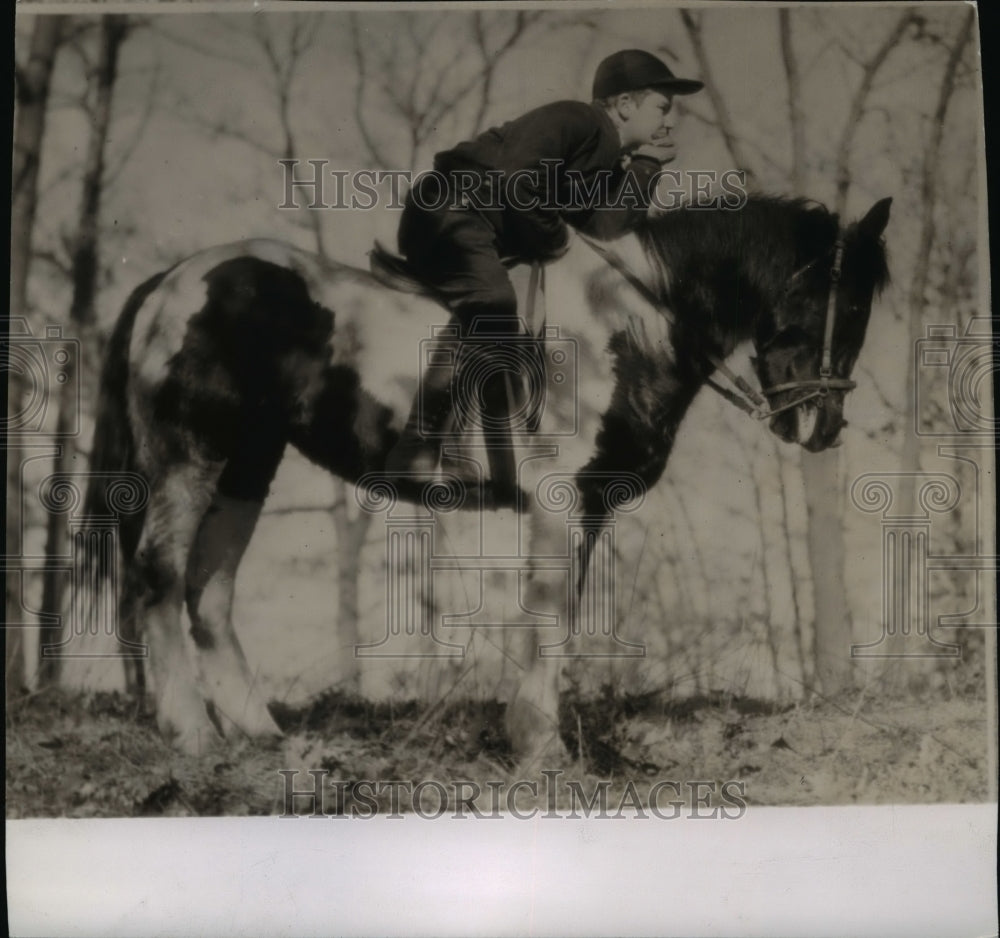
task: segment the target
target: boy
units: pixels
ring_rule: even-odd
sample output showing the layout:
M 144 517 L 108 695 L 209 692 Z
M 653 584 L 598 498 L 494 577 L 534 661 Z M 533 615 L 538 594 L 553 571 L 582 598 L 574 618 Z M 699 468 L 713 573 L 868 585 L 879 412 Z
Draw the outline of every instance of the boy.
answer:
M 702 82 L 675 77 L 659 58 L 639 50 L 623 50 L 603 60 L 595 73 L 592 104 L 567 100 L 546 105 L 435 156 L 434 173 L 422 177 L 408 196 L 399 227 L 398 245 L 412 267 L 443 297 L 457 319 L 462 335 L 514 335 L 518 328 L 516 296 L 501 258 L 512 256 L 527 262 L 547 262 L 562 256 L 569 247 L 569 224 L 602 239 L 620 236 L 645 215 L 656 173 L 675 156 L 671 111 L 673 94 L 691 94 L 703 88 Z M 387 461 L 387 472 L 432 473 L 437 462 L 439 433 L 452 410 L 452 382 L 445 369 L 430 369 L 424 380 L 421 405 L 416 404 L 400 439 Z M 508 404 L 503 380 L 487 380 L 480 396 L 490 423 L 495 427 L 506 415 Z M 496 477 L 503 462 L 490 457 L 495 489 L 511 492 L 514 479 Z

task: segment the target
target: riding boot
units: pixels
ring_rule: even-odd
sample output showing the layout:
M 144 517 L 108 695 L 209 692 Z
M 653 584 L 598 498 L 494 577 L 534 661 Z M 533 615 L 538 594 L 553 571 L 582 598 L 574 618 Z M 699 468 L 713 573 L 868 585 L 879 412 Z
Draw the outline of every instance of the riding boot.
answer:
M 481 420 L 486 446 L 493 493 L 498 502 L 507 502 L 513 500 L 517 485 L 517 473 L 511 428 L 511 414 L 513 403 L 513 388 L 509 372 L 501 371 L 487 377 L 481 392 L 482 411 Z
M 398 440 L 386 457 L 385 474 L 414 477 L 426 476 L 428 481 L 434 476 L 440 459 L 441 438 L 452 413 L 452 386 L 453 374 L 450 368 L 430 367 L 424 374 L 420 390 L 414 402 L 406 424 Z

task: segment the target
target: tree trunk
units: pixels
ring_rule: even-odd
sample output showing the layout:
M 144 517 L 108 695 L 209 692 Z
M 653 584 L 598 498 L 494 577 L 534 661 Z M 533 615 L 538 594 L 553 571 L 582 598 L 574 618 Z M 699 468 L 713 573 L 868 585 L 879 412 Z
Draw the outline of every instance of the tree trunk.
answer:
M 798 62 L 793 42 L 788 8 L 778 10 L 780 41 L 783 61 L 788 89 L 788 104 L 792 159 L 791 164 L 791 188 L 795 196 L 804 197 L 807 189 L 806 166 L 806 119 L 801 96 L 801 82 Z
M 851 652 L 852 620 L 846 596 L 845 575 L 845 548 L 843 535 L 842 480 L 841 454 L 837 448 L 815 454 L 803 453 L 801 460 L 807 512 L 807 543 L 813 582 L 813 595 L 815 615 L 814 672 L 825 695 L 833 694 L 851 687 L 853 679 Z
M 931 125 L 930 138 L 924 153 L 921 175 L 922 210 L 918 248 L 908 300 L 909 312 L 907 349 L 916 349 L 918 340 L 922 339 L 929 269 L 936 234 L 935 215 L 941 146 L 947 112 L 954 90 L 957 69 L 975 21 L 975 9 L 970 7 L 947 60 Z M 901 475 L 899 497 L 901 506 L 911 506 L 910 514 L 916 514 L 916 473 L 921 470 L 920 440 L 915 431 L 915 395 L 907 392 L 904 396 L 904 410 L 901 421 L 904 434 L 900 463 Z M 903 631 L 915 636 L 923 623 L 914 621 L 890 639 L 898 652 L 902 652 Z M 913 388 L 915 380 L 915 357 L 911 353 L 906 359 L 905 389 Z M 889 660 L 896 665 L 886 668 L 885 680 L 900 683 L 897 658 Z M 891 584 L 883 584 L 883 589 L 889 589 Z
M 95 86 L 90 137 L 83 172 L 83 189 L 77 230 L 74 240 L 72 263 L 73 284 L 70 321 L 82 347 L 86 346 L 92 330 L 98 271 L 98 229 L 106 150 L 120 47 L 129 30 L 126 17 L 108 15 L 102 18 L 98 59 L 93 78 Z M 60 452 L 56 459 L 55 472 L 67 475 L 77 469 L 75 440 L 66 434 L 73 420 L 71 409 L 79 405 L 73 394 L 74 382 L 72 373 L 62 387 L 59 404 L 58 431 L 63 434 Z M 47 524 L 46 558 L 53 558 L 65 554 L 68 538 L 68 515 L 63 512 L 51 512 Z M 46 571 L 43 588 L 42 610 L 56 616 L 63 611 L 65 586 L 60 574 Z M 39 681 L 44 685 L 58 680 L 60 659 L 56 657 L 42 657 L 39 664 Z M 66 622 L 59 626 L 43 628 L 40 634 L 41 647 L 58 644 L 64 636 Z
M 10 316 L 26 316 L 28 307 L 27 286 L 33 230 L 37 206 L 38 177 L 51 77 L 63 27 L 64 16 L 37 16 L 31 39 L 29 61 L 18 74 L 17 109 L 12 166 L 11 269 Z M 23 553 L 23 521 L 19 489 L 22 452 L 17 442 L 7 442 L 6 554 L 12 557 Z M 5 671 L 8 693 L 21 691 L 26 683 L 23 637 L 15 628 L 5 632 Z M 19 376 L 11 370 L 8 374 L 8 417 L 21 413 L 24 390 Z M 8 623 L 21 621 L 22 615 L 19 590 L 11 589 L 12 576 L 6 577 L 5 618 Z M 7 322 L 3 331 L 6 336 L 9 326 Z
M 825 694 L 834 694 L 850 688 L 854 681 L 851 653 L 852 633 L 852 618 L 846 596 L 845 556 L 843 509 L 843 458 L 836 449 L 817 454 L 802 453 L 801 460 L 808 516 L 807 544 L 814 587 L 815 637 L 814 654 L 815 674 Z M 863 66 L 862 78 L 853 96 L 849 113 L 838 145 L 835 174 L 836 188 L 834 212 L 843 219 L 851 181 L 850 160 L 858 129 L 862 121 L 875 78 L 891 52 L 901 41 L 913 17 L 912 10 L 906 10 L 900 16 L 877 50 Z
M 850 686 L 852 678 L 850 653 L 851 631 L 851 616 L 846 597 L 842 507 L 839 493 L 842 487 L 840 456 L 837 450 L 818 454 L 801 453 L 800 465 L 803 481 L 807 514 L 806 540 L 813 586 L 814 628 L 813 657 L 813 681 L 819 683 L 825 693 L 835 693 Z M 801 81 L 787 9 L 778 12 L 782 56 L 786 79 L 792 156 L 791 179 L 793 194 L 805 197 L 807 174 L 805 150 L 805 114 L 801 99 Z M 787 494 L 783 486 L 782 495 L 786 543 L 790 538 L 787 514 Z M 803 682 L 807 680 L 802 647 L 800 622 L 797 638 Z M 797 608 L 798 604 L 794 567 L 789 571 Z M 850 145 L 841 147 L 841 153 L 849 155 Z

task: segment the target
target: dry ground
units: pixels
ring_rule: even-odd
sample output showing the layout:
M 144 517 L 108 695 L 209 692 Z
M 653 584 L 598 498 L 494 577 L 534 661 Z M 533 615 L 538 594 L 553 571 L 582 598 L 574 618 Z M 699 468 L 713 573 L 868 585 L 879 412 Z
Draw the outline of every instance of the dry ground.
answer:
M 336 693 L 322 694 L 304 707 L 275 710 L 288 737 L 270 746 L 249 742 L 221 744 L 199 757 L 180 756 L 160 741 L 150 715 L 119 694 L 79 696 L 48 692 L 32 696 L 7 709 L 6 790 L 7 818 L 259 815 L 282 814 L 284 781 L 278 770 L 326 769 L 329 797 L 324 803 L 326 813 L 357 809 L 355 782 L 362 780 L 472 780 L 486 792 L 488 780 L 514 781 L 502 731 L 502 705 L 460 702 L 436 709 L 412 702 L 373 704 Z M 857 804 L 979 802 L 987 799 L 985 702 L 971 697 L 931 700 L 869 698 L 863 695 L 784 706 L 719 694 L 672 702 L 655 693 L 632 698 L 607 692 L 595 700 L 564 694 L 561 731 L 572 756 L 559 768 L 590 797 L 602 779 L 610 780 L 607 800 L 613 812 L 631 780 L 641 799 L 657 781 L 678 781 L 690 802 L 693 780 L 710 783 L 740 782 L 747 805 L 791 806 Z M 520 811 L 534 802 L 530 790 L 521 789 L 515 804 Z M 573 809 L 564 786 L 558 793 L 559 810 Z M 294 782 L 299 789 L 310 782 L 303 774 Z M 378 797 L 381 810 L 390 804 L 386 795 Z M 400 807 L 410 807 L 404 790 Z

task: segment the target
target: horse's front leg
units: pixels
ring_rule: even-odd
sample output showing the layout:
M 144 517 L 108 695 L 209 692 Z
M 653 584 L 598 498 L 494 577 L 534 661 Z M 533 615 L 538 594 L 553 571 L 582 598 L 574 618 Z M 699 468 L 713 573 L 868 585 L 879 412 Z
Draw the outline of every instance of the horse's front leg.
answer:
M 520 770 L 532 773 L 567 760 L 567 753 L 559 734 L 559 699 L 562 658 L 542 655 L 542 646 L 554 643 L 533 629 L 527 632 L 519 663 L 523 670 L 515 695 L 508 705 L 506 721 L 508 735 Z M 564 517 L 533 504 L 529 514 L 529 564 L 528 583 L 524 599 L 526 608 L 533 614 L 550 615 L 558 627 L 551 630 L 552 635 L 569 633 L 570 600 L 570 569 L 552 569 L 556 565 L 539 563 L 541 558 L 565 557 L 567 552 L 567 530 Z

